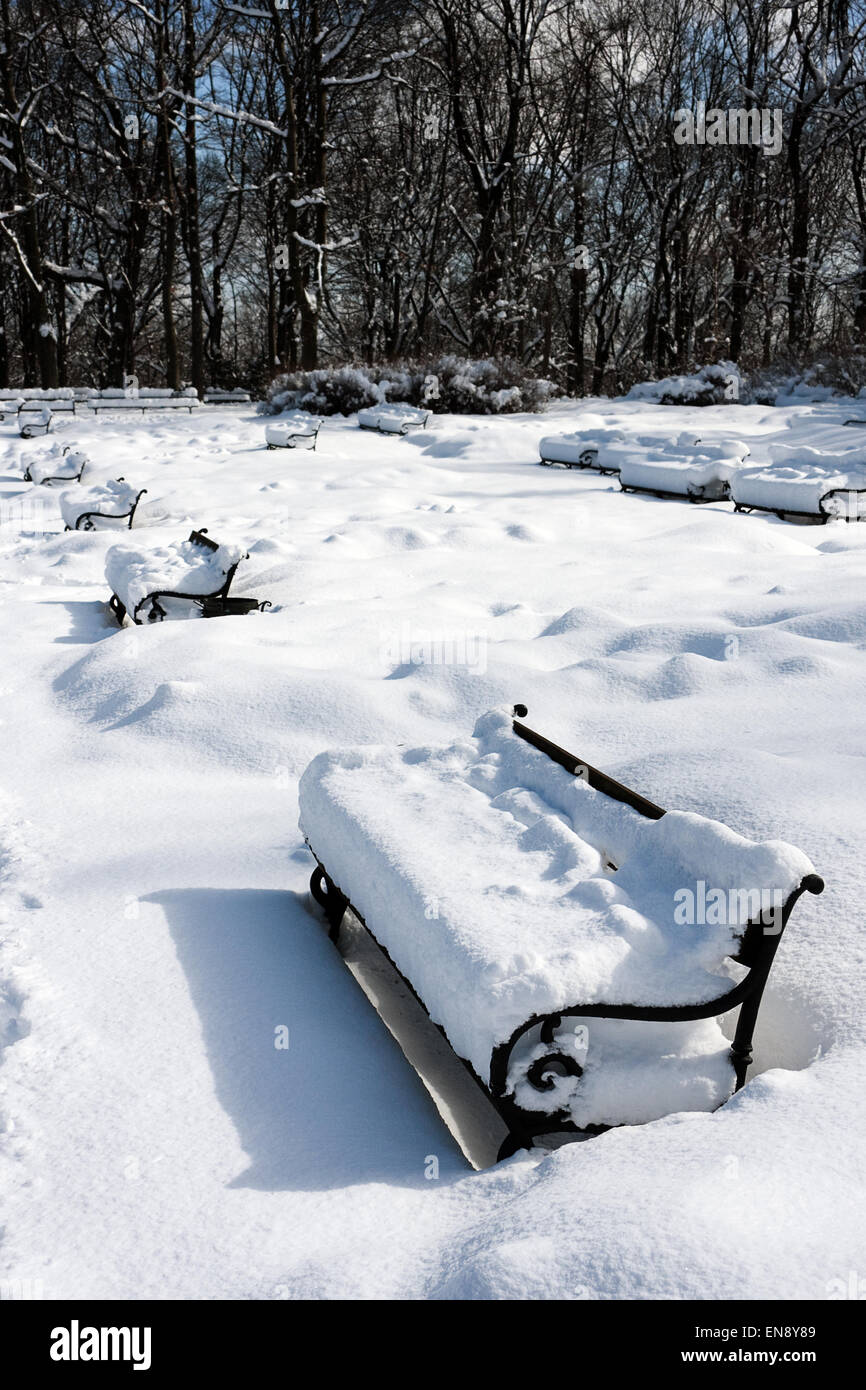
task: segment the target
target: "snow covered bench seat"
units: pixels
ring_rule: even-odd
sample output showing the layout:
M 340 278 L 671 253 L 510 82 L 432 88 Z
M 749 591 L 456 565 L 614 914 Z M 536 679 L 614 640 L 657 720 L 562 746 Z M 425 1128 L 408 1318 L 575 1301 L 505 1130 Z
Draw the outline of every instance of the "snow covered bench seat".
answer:
M 25 481 L 42 485 L 54 482 L 80 482 L 86 467 L 90 461 L 84 452 L 65 446 L 61 454 L 52 454 L 29 462 L 23 476 Z
M 299 410 L 284 413 L 279 419 L 268 423 L 265 428 L 266 445 L 268 449 L 300 447 L 315 450 L 319 430 L 322 424 L 322 418 Z
M 616 453 L 615 445 L 625 445 L 626 437 L 621 430 L 607 427 L 589 427 L 576 432 L 542 437 L 539 443 L 540 464 L 592 470 L 609 475 L 617 475 L 622 458 Z
M 117 387 L 117 392 L 102 391 L 98 396 L 91 396 L 83 403 L 94 412 L 141 410 L 143 414 L 149 411 L 168 409 L 186 409 L 191 413 L 200 407 L 201 403 L 196 395 L 150 394 L 141 393 L 129 396 Z
M 637 457 L 635 450 L 651 451 L 659 457 L 670 454 L 674 457 L 692 455 L 700 441 L 691 433 L 681 434 L 675 441 L 667 434 L 644 434 L 629 436 L 622 428 L 605 426 L 601 422 L 594 424 L 591 416 L 580 431 L 543 437 L 539 443 L 540 464 L 592 470 L 605 475 L 620 476 L 623 463 Z
M 240 388 L 226 389 L 210 387 L 205 389 L 204 404 L 243 404 L 250 403 L 251 397 L 249 392 Z
M 19 408 L 19 414 L 30 409 L 37 410 L 48 406 L 52 414 L 63 413 L 75 413 L 76 401 L 72 395 L 49 397 L 37 397 L 25 395 Z
M 33 438 L 53 431 L 53 413 L 51 407 L 39 402 L 25 401 L 18 407 L 17 418 L 20 437 L 25 438 Z
M 112 529 L 120 525 L 127 529 L 131 529 L 138 504 L 147 489 L 138 489 L 127 483 L 122 477 L 93 487 L 78 487 L 62 492 L 59 498 L 61 514 L 67 530 L 92 531 L 98 529 Z
M 730 491 L 736 510 L 742 512 L 769 511 L 781 518 L 822 524 L 832 519 L 851 521 L 866 521 L 866 456 L 861 449 L 831 455 L 809 447 L 774 445 L 770 447 L 771 463 L 741 470 L 731 480 Z
M 145 549 L 126 544 L 113 546 L 106 554 L 105 574 L 112 591 L 110 606 L 121 627 L 127 614 L 134 623 L 161 621 L 168 617 L 217 616 L 248 613 L 256 609 L 263 610 L 271 604 L 251 598 L 229 597 L 229 590 L 238 566 L 248 555 L 242 545 L 220 544 L 210 539 L 205 529 L 192 532 L 186 541 Z
M 678 440 L 676 444 L 666 446 L 643 456 L 631 456 L 623 460 L 618 474 L 622 491 L 647 493 L 666 498 L 685 498 L 693 502 L 711 502 L 729 499 L 731 479 L 742 466 L 749 453 L 748 445 L 735 440 L 712 444 Z
M 22 409 L 35 412 L 44 407 L 48 407 L 53 414 L 67 412 L 74 413 L 76 404 L 86 393 L 86 388 L 60 388 L 48 389 L 24 387 L 0 390 L 0 421 Z
M 517 705 L 514 717 L 496 710 L 478 720 L 473 737 L 446 747 L 402 748 L 368 746 L 322 753 L 308 766 L 300 782 L 300 826 L 317 862 L 310 889 L 326 913 L 335 939 L 348 906 L 388 956 L 506 1122 L 510 1135 L 500 1156 L 540 1135 L 646 1122 L 676 1111 L 713 1111 L 744 1083 L 761 994 L 790 911 L 801 893 L 824 888 L 805 854 L 781 841 L 754 842 L 699 814 L 664 810 L 549 742 L 522 722 L 526 708 Z M 715 1018 L 742 1005 L 732 1044 Z
M 358 414 L 358 424 L 362 429 L 375 430 L 382 434 L 395 434 L 404 436 L 413 428 L 425 428 L 429 419 L 429 412 L 413 407 L 406 403 L 399 402 L 380 405 L 360 410 Z

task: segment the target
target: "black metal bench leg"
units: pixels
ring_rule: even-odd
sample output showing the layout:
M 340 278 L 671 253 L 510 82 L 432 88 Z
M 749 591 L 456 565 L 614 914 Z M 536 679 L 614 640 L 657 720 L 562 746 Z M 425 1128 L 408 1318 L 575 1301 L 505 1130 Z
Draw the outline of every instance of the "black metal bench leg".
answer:
M 114 614 L 120 627 L 123 627 L 124 621 L 127 611 L 124 605 L 116 595 L 112 595 L 108 605 Z
M 511 1157 L 522 1149 L 528 1151 L 531 1147 L 531 1142 L 528 1137 L 514 1131 L 510 1131 L 500 1146 L 497 1155 L 496 1162 L 499 1163 Z
M 341 925 L 349 900 L 335 886 L 321 865 L 317 865 L 311 877 L 310 888 L 312 896 L 324 912 L 329 924 L 329 936 L 332 941 L 337 942 Z
M 730 1053 L 736 1079 L 735 1091 L 739 1091 L 744 1086 L 748 1070 L 753 1060 L 753 1035 L 761 1003 L 768 972 L 763 979 L 741 1005 Z

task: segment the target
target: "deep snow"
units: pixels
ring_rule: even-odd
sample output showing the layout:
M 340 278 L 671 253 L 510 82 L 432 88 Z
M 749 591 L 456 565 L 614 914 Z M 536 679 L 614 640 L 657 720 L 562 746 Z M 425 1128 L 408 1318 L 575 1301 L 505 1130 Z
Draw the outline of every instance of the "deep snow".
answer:
M 538 438 L 578 428 L 584 406 L 563 406 L 534 418 L 433 417 L 428 429 L 389 439 L 328 419 L 314 451 L 265 451 L 263 420 L 246 407 L 158 417 L 57 418 L 54 439 L 21 441 L 12 422 L 0 427 L 0 605 L 3 759 L 0 781 L 2 1239 L 0 1279 L 40 1281 L 44 1297 L 820 1298 L 864 1264 L 864 946 L 866 527 L 838 522 L 815 528 L 619 492 L 615 479 L 538 467 Z M 312 865 L 298 830 L 297 779 L 322 749 L 356 743 L 441 744 L 467 736 L 485 709 L 525 701 L 532 725 L 661 804 L 714 817 L 752 840 L 783 839 L 801 848 L 828 882 L 824 896 L 798 903 L 761 1015 L 754 1079 L 718 1113 L 680 1115 L 472 1173 L 404 1059 L 331 946 L 306 889 Z M 174 542 L 201 525 L 248 548 L 232 591 L 272 600 L 271 613 L 119 631 L 106 613 L 105 555 L 117 532 L 63 534 L 55 488 L 29 488 L 20 475 L 57 442 L 89 453 L 88 486 L 119 476 L 148 489 L 137 520 L 161 522 L 149 544 Z M 637 402 L 587 402 L 609 427 L 746 441 L 755 467 L 781 442 L 838 454 L 854 446 L 844 404 L 666 409 Z

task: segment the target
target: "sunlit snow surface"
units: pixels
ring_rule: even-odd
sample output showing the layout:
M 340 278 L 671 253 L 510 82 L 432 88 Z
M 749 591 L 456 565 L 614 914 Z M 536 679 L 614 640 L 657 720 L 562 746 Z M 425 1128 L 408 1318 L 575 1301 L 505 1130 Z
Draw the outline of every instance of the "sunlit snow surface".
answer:
M 0 911 L 1 1280 L 36 1281 L 45 1297 L 446 1298 L 824 1297 L 864 1264 L 864 1037 L 866 525 L 795 526 L 767 516 L 621 493 L 616 479 L 537 466 L 539 437 L 578 430 L 584 412 L 610 429 L 747 442 L 750 467 L 770 462 L 778 443 L 839 455 L 861 444 L 853 404 L 675 409 L 597 400 L 530 418 L 432 417 L 429 428 L 391 439 L 328 419 L 314 451 L 265 450 L 264 420 L 247 407 L 148 417 L 57 418 L 54 436 L 22 442 L 12 421 L 0 427 L 0 735 Z M 297 830 L 297 779 L 322 749 L 359 743 L 442 744 L 470 734 L 480 713 L 521 700 L 534 727 L 662 804 L 713 817 L 754 840 L 781 838 L 801 848 L 828 882 L 824 896 L 800 901 L 781 948 L 760 1022 L 754 1079 L 717 1113 L 675 1116 L 474 1173 L 328 939 L 306 889 L 312 865 Z M 145 488 L 134 544 L 165 546 L 201 526 L 248 549 L 232 592 L 272 601 L 269 613 L 119 630 L 106 611 L 105 554 L 118 532 L 63 534 L 56 488 L 23 484 L 26 463 L 68 443 L 90 454 L 89 487 L 119 477 Z

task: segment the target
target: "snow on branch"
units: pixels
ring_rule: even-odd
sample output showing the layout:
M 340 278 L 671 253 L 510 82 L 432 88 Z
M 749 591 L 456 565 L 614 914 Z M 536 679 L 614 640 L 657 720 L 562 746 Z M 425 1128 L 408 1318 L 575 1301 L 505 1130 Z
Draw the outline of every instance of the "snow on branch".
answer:
M 376 68 L 365 73 L 349 77 L 324 77 L 321 85 L 330 87 L 359 85 L 365 83 L 380 80 L 389 66 L 393 63 L 404 61 L 417 56 L 420 47 L 429 42 L 429 37 L 421 40 L 420 44 L 411 49 L 396 51 L 380 60 Z
M 46 272 L 56 279 L 71 283 L 85 283 L 103 287 L 107 284 L 105 276 L 100 272 L 81 267 L 64 266 L 47 260 L 42 263 Z
M 287 131 L 267 119 L 217 103 L 198 98 L 188 93 L 184 93 L 169 86 L 164 89 L 165 93 L 173 95 L 186 103 L 197 106 L 209 111 L 213 114 L 241 123 L 250 124 L 283 138 L 287 138 Z

